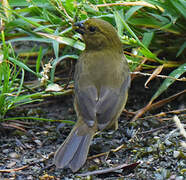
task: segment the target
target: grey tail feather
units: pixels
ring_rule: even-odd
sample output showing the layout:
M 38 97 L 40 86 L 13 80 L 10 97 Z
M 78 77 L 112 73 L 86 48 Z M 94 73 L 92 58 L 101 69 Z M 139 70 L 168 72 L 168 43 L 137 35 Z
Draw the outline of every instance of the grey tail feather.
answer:
M 90 144 L 94 133 L 90 131 L 87 133 L 83 135 L 77 135 L 78 129 L 74 128 L 70 134 L 64 142 L 58 149 L 55 154 L 54 159 L 54 164 L 55 164 L 57 168 L 61 168 L 68 167 L 74 172 L 78 171 L 84 164 L 86 160 L 88 153 Z

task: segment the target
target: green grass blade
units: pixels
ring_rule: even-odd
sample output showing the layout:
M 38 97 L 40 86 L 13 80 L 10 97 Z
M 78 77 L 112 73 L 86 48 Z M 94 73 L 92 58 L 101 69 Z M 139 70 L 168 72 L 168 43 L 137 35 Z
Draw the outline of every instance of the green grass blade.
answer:
M 57 122 L 66 123 L 73 124 L 76 122 L 69 120 L 56 120 L 44 118 L 32 117 L 12 117 L 10 118 L 5 118 L 4 121 L 13 120 L 19 120 L 26 119 L 35 120 L 44 121 L 53 122 Z
M 144 6 L 135 6 L 131 8 L 125 13 L 125 20 L 128 21 L 134 14 L 135 13 Z
M 9 43 L 21 41 L 29 41 L 42 42 L 47 43 L 51 43 L 54 41 L 51 39 L 43 38 L 29 37 L 25 37 L 21 38 L 18 38 L 6 41 L 6 43 Z M 3 44 L 1 43 L 0 43 L 1 46 Z
M 14 12 L 12 13 L 16 15 L 20 18 L 29 23 L 38 28 L 39 27 L 43 27 L 44 31 L 48 33 L 53 33 L 54 31 L 54 30 L 44 26 L 38 23 L 37 24 L 37 19 L 29 18 L 27 18 L 21 15 L 15 11 L 11 11 Z
M 114 18 L 119 18 L 128 32 L 130 33 L 132 37 L 134 37 L 140 47 L 142 48 L 140 52 L 144 55 L 150 58 L 156 59 L 159 63 L 160 62 L 162 61 L 158 59 L 155 54 L 154 54 L 141 42 L 132 30 L 125 21 L 126 20 L 122 19 L 118 12 L 116 11 L 115 15 L 116 17 Z
M 124 18 L 123 13 L 123 11 L 121 11 L 117 12 L 119 11 L 116 12 L 115 10 L 114 15 L 116 24 L 117 28 L 117 29 L 119 36 L 122 36 L 123 34 L 123 27 L 124 29 L 123 23 L 122 23 L 120 18 L 117 18 L 117 14 L 115 13 L 119 13 L 122 18 Z
M 53 48 L 56 60 L 57 58 L 58 60 L 59 54 L 59 42 L 57 41 L 53 41 L 52 45 L 53 43 Z M 55 35 L 59 33 L 58 32 L 56 29 L 55 34 Z
M 186 42 L 184 42 L 181 46 L 179 50 L 176 55 L 177 58 L 179 55 L 181 55 L 181 54 L 184 50 L 185 48 L 186 50 Z
M 186 1 L 178 0 L 168 0 L 171 2 L 169 3 L 173 3 L 172 4 L 178 11 L 179 12 L 181 13 L 184 18 L 186 18 Z
M 153 96 L 151 99 L 151 101 L 153 101 L 161 94 L 176 80 L 172 79 L 168 79 L 170 78 L 164 80 L 164 81 L 157 91 Z M 169 74 L 170 77 L 179 78 L 182 74 L 186 72 L 186 63 L 183 64 Z
M 28 71 L 32 73 L 37 76 L 41 76 L 35 72 L 26 65 L 20 61 L 16 60 L 15 58 L 9 57 L 8 59 L 15 64 L 20 67 L 26 70 L 27 71 Z
M 22 69 L 22 71 L 21 75 L 22 75 L 20 80 L 20 84 L 17 92 L 16 94 L 18 97 L 20 93 L 23 86 L 25 73 L 24 69 Z
M 150 47 L 149 46 L 154 36 L 154 32 L 148 32 L 144 33 L 144 34 L 142 42 L 146 47 Z
M 42 53 L 43 55 L 42 50 L 42 46 L 40 46 L 39 52 L 36 62 L 36 73 L 38 74 L 39 73 L 41 60 L 43 56 Z

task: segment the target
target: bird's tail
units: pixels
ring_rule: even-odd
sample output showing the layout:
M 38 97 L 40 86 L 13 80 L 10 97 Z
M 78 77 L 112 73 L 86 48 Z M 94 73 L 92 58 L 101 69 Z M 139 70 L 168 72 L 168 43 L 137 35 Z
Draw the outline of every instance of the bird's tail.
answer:
M 62 145 L 59 147 L 55 154 L 54 159 L 54 164 L 55 164 L 57 168 L 62 168 L 67 167 L 71 169 L 74 172 L 78 171 L 84 164 L 86 160 L 89 149 L 90 144 L 95 132 L 93 128 L 88 128 L 88 126 L 84 123 L 77 123 L 74 127 L 69 135 Z

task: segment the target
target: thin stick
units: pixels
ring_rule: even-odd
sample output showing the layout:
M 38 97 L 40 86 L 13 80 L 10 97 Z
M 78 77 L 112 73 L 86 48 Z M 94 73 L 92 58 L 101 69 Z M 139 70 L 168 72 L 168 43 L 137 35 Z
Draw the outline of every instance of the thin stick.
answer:
M 18 168 L 12 169 L 0 169 L 0 172 L 4 172 L 8 173 L 22 170 L 30 166 L 28 165 L 23 166 Z
M 181 78 L 180 79 L 169 76 L 161 75 L 156 75 L 154 76 L 166 79 L 169 78 L 167 79 L 172 79 L 178 81 L 186 81 L 186 78 L 185 77 Z M 149 73 L 135 72 L 131 72 L 131 74 L 139 74 L 145 76 L 151 76 L 153 75 Z
M 87 176 L 101 174 L 109 173 L 120 169 L 130 169 L 128 168 L 134 169 L 138 164 L 139 166 L 140 162 L 135 162 L 137 163 L 129 164 L 124 164 L 126 163 L 117 166 L 115 167 L 108 168 L 100 170 L 98 170 L 94 171 L 81 174 L 78 174 L 78 176 Z
M 104 7 L 119 6 L 143 6 L 152 8 L 157 9 L 157 6 L 155 6 L 149 3 L 142 1 L 138 1 L 134 2 L 129 2 L 115 3 L 100 4 L 99 4 L 95 6 L 99 8 L 100 7 Z M 164 11 L 163 8 L 162 8 L 158 6 L 158 8 L 162 11 Z

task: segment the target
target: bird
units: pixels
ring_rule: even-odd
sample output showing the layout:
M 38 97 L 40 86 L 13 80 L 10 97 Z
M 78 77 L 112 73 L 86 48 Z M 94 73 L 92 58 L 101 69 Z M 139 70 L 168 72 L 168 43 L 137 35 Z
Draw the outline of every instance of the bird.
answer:
M 57 150 L 54 156 L 54 163 L 57 168 L 70 168 L 72 172 L 76 172 L 85 164 L 91 142 L 95 134 L 106 129 L 118 129 L 118 119 L 124 108 L 128 97 L 128 92 L 131 80 L 129 67 L 123 52 L 123 47 L 116 30 L 110 23 L 104 20 L 96 18 L 90 18 L 86 20 L 74 23 L 73 29 L 81 35 L 85 44 L 85 49 L 80 55 L 75 67 L 74 80 L 74 106 L 77 116 L 77 121 L 67 138 Z

